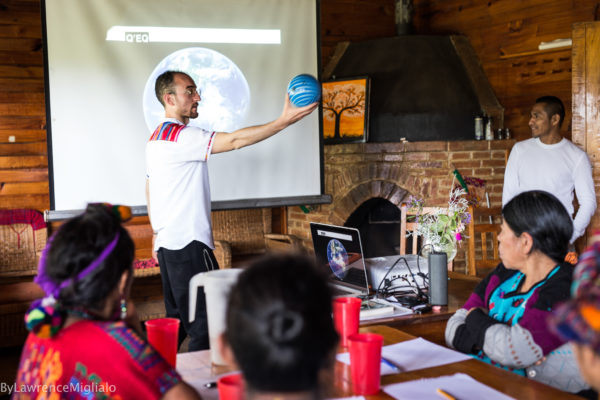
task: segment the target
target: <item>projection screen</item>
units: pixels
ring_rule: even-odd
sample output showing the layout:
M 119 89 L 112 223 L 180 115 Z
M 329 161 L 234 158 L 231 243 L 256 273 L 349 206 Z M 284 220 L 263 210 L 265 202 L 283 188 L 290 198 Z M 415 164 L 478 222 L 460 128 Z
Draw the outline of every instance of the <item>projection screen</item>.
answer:
M 154 78 L 167 69 L 182 70 L 190 74 L 202 92 L 198 118 L 189 123 L 210 130 L 229 132 L 243 127 L 265 123 L 278 117 L 283 107 L 287 85 L 293 76 L 306 72 L 319 78 L 319 0 L 44 0 L 43 10 L 46 68 L 46 92 L 51 206 L 50 219 L 60 219 L 84 208 L 89 201 L 132 205 L 136 214 L 145 214 L 145 145 L 164 111 L 154 94 Z M 212 155 L 209 162 L 213 209 L 311 204 L 327 202 L 330 196 L 324 195 L 320 110 L 264 142 L 232 152 Z

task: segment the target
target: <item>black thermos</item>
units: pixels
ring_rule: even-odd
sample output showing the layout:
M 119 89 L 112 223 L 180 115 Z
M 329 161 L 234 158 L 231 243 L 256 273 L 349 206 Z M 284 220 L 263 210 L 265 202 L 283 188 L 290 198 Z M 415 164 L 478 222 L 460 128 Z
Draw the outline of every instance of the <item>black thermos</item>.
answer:
M 447 254 L 444 252 L 433 252 L 428 255 L 429 281 L 429 304 L 434 305 L 448 305 L 448 292 L 447 288 L 448 282 L 447 259 Z

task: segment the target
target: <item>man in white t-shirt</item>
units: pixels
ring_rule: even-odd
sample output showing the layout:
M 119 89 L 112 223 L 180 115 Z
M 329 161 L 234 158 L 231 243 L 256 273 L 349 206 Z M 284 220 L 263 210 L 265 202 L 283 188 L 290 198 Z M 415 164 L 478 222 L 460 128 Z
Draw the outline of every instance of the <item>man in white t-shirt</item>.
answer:
M 537 99 L 532 109 L 529 124 L 533 137 L 515 144 L 510 154 L 505 172 L 502 203 L 505 204 L 519 193 L 530 190 L 543 190 L 551 193 L 559 199 L 573 218 L 574 213 L 573 198 L 574 192 L 577 196 L 579 207 L 578 211 L 574 219 L 574 232 L 571 240 L 571 244 L 584 233 L 596 208 L 596 198 L 590 162 L 586 153 L 570 141 L 562 137 L 560 131 L 565 115 L 564 105 L 561 100 L 553 96 L 545 96 Z
M 184 72 L 168 71 L 157 77 L 155 88 L 156 95 L 165 108 L 165 118 L 155 130 L 146 146 L 146 168 L 147 174 L 146 191 L 148 210 L 153 230 L 153 251 L 160 266 L 167 317 L 180 318 L 180 345 L 187 334 L 190 338 L 189 351 L 209 348 L 206 312 L 203 293 L 199 293 L 194 323 L 188 323 L 188 284 L 191 277 L 197 273 L 219 268 L 213 253 L 214 248 L 211 225 L 211 201 L 207 163 L 211 154 L 229 151 L 251 145 L 268 138 L 311 113 L 318 106 L 318 102 L 301 108 L 292 106 L 287 96 L 281 115 L 274 121 L 261 125 L 244 128 L 230 133 L 208 131 L 187 125 L 190 119 L 198 117 L 197 107 L 201 97 L 193 80 Z

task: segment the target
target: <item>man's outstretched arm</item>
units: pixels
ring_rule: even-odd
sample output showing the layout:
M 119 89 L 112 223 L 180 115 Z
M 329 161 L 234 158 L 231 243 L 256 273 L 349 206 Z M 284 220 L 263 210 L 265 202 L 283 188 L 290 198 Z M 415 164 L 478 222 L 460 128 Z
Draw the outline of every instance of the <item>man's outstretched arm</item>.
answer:
M 253 126 L 240 129 L 230 133 L 222 132 L 216 132 L 214 139 L 214 143 L 212 149 L 213 154 L 239 149 L 259 142 L 272 136 L 308 115 L 318 107 L 318 102 L 302 107 L 295 107 L 290 103 L 289 98 L 286 93 L 286 98 L 283 110 L 280 116 L 275 120 L 262 125 Z

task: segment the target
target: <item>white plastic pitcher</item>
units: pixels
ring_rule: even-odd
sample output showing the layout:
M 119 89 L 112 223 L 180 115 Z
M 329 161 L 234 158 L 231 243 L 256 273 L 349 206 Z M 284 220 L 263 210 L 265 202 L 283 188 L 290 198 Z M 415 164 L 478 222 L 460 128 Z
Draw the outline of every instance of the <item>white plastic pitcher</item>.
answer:
M 231 288 L 237 280 L 238 276 L 242 269 L 223 269 L 221 270 L 214 270 L 194 275 L 190 280 L 189 285 L 189 321 L 193 322 L 195 318 L 198 287 L 204 287 L 204 293 L 205 293 L 211 356 L 212 363 L 218 365 L 225 365 L 226 363 L 222 358 L 218 349 L 218 339 L 225 329 L 225 318 L 228 296 Z

